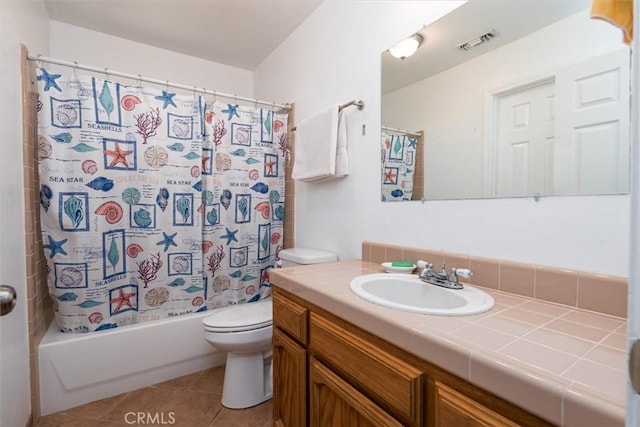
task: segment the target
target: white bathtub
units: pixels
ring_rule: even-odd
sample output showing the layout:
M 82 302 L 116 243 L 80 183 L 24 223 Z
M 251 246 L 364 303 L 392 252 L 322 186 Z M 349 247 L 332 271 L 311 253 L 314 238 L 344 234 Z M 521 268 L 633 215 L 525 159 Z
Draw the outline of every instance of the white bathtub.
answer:
M 41 414 L 46 415 L 90 402 L 147 386 L 201 370 L 224 364 L 226 353 L 217 351 L 205 340 L 202 327 L 202 318 L 210 313 L 197 314 L 147 322 L 110 330 L 84 334 L 72 334 L 59 332 L 54 321 L 46 333 L 38 348 L 39 376 Z

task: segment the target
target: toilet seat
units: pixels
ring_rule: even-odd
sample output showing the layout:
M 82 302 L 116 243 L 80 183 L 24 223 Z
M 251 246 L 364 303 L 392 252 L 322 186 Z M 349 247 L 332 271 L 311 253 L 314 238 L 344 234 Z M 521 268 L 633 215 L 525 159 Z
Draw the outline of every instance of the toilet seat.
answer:
M 205 331 L 222 333 L 248 331 L 260 329 L 268 327 L 272 325 L 272 300 L 269 299 L 261 302 L 241 304 L 215 310 L 215 312 L 203 319 L 203 326 Z

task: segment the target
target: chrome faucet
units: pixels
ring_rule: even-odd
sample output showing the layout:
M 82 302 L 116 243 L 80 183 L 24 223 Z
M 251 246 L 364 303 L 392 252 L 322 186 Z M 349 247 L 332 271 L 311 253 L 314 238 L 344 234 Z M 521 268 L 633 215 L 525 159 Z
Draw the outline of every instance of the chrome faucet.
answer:
M 418 276 L 423 282 L 451 289 L 462 289 L 463 285 L 458 281 L 458 277 L 470 278 L 473 274 L 469 269 L 451 268 L 451 272 L 447 273 L 446 268 L 446 264 L 443 262 L 440 272 L 433 271 L 433 264 L 421 260 L 417 262 L 417 266 L 421 269 Z

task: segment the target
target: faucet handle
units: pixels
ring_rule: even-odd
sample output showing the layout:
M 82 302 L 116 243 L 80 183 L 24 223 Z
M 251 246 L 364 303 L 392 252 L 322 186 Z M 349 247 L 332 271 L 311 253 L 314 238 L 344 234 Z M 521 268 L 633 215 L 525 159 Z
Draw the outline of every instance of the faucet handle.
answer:
M 423 269 L 428 268 L 432 268 L 433 266 L 433 265 L 423 260 L 418 260 L 416 263 L 417 267 Z
M 458 277 L 459 276 L 466 278 L 471 278 L 469 277 L 473 276 L 473 272 L 469 269 L 463 269 L 457 268 L 459 269 L 455 269 L 455 273 Z

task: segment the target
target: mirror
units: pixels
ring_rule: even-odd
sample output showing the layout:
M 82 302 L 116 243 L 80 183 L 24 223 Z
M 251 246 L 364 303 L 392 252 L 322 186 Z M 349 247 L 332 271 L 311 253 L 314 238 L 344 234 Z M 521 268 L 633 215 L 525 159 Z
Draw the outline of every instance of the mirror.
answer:
M 425 200 L 627 193 L 629 185 L 629 48 L 623 44 L 621 31 L 606 22 L 589 18 L 590 1 L 574 0 L 541 1 L 529 0 L 515 1 L 471 0 L 417 33 L 425 40 L 413 55 L 401 61 L 386 51 L 382 53 L 382 126 L 388 128 L 381 130 L 383 200 L 407 200 L 405 193 L 394 197 L 388 187 L 394 179 L 396 187 L 400 180 L 388 170 L 391 155 L 406 167 L 406 160 L 415 160 L 415 171 L 423 167 L 423 177 L 414 177 L 413 187 L 421 188 Z M 407 156 L 411 134 L 420 134 L 423 156 Z

